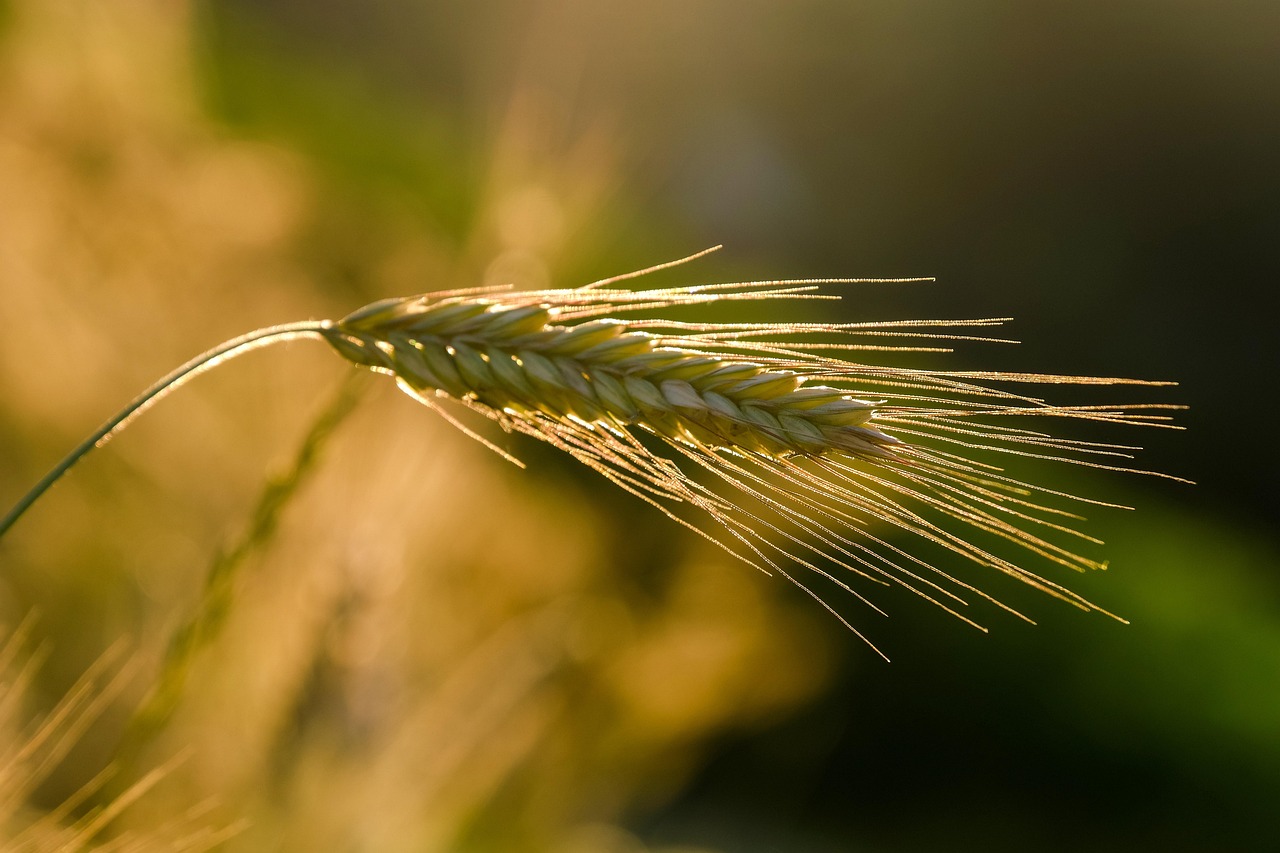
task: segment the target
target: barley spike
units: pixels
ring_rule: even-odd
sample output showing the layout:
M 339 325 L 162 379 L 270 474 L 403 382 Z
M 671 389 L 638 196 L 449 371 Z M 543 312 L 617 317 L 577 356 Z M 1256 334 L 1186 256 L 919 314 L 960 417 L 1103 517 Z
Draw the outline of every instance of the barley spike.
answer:
M 899 585 L 974 625 L 960 610 L 975 596 L 1015 612 L 947 568 L 968 562 L 1003 573 L 1086 611 L 1100 608 L 1025 565 L 1032 562 L 1079 571 L 1107 567 L 1078 551 L 1100 542 L 1074 528 L 1083 517 L 1057 503 L 1115 506 L 1017 479 L 1002 467 L 1001 457 L 1022 457 L 1166 477 L 1130 465 L 1135 446 L 1060 437 L 1039 427 L 1047 419 L 1176 429 L 1170 403 L 1059 406 L 1018 387 L 1029 385 L 1169 385 L 1174 383 L 1064 375 L 928 370 L 852 359 L 855 352 L 946 353 L 949 341 L 1007 342 L 970 333 L 1005 321 L 1001 318 L 840 323 L 701 323 L 647 316 L 656 312 L 735 302 L 836 299 L 818 286 L 871 281 L 850 279 L 762 281 L 629 290 L 618 283 L 704 254 L 571 289 L 528 291 L 490 287 L 380 300 L 337 320 L 295 324 L 252 333 L 200 356 L 151 388 L 79 446 L 0 522 L 0 535 L 82 455 L 117 432 L 135 413 L 197 372 L 254 346 L 297 337 L 321 338 L 350 363 L 394 377 L 402 389 L 510 461 L 518 460 L 447 411 L 458 405 L 511 431 L 549 443 L 746 563 L 796 583 L 859 635 L 853 624 L 799 577 L 800 568 L 842 588 L 881 613 L 851 582 Z
M 437 301 L 422 297 L 364 308 L 322 332 L 339 353 L 360 365 L 391 373 L 420 393 L 433 392 L 474 401 L 493 410 L 643 427 L 666 438 L 719 448 L 732 448 L 784 455 L 819 455 L 832 451 L 881 456 L 901 442 L 867 424 L 876 405 L 823 385 L 804 385 L 797 372 L 665 346 L 659 336 L 632 330 L 616 320 L 593 320 L 574 325 L 554 325 L 549 304 L 528 304 L 516 295 L 511 303 L 458 296 Z

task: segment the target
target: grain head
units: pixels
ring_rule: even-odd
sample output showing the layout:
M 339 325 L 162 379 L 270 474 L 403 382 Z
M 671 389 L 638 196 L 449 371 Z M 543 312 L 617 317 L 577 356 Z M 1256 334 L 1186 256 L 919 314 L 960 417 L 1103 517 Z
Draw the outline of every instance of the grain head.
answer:
M 622 276 L 574 289 L 518 292 L 496 288 L 451 291 L 376 302 L 325 328 L 323 335 L 346 359 L 394 377 L 402 389 L 511 461 L 519 461 L 453 416 L 450 407 L 462 407 L 507 429 L 549 443 L 743 561 L 791 580 L 836 613 L 803 579 L 797 568 L 825 577 L 877 610 L 862 584 L 898 584 L 960 617 L 969 595 L 993 600 L 949 568 L 956 558 L 1001 572 L 1085 610 L 1100 609 L 1027 565 L 1052 564 L 1079 571 L 1106 566 L 1077 552 L 1080 542 L 1100 544 L 1075 528 L 1082 519 L 1070 504 L 1108 504 L 1016 479 L 999 464 L 1002 454 L 1126 471 L 1135 446 L 1057 437 L 1039 427 L 1048 420 L 1170 427 L 1167 404 L 1060 406 L 1017 388 L 1040 384 L 1108 386 L 1169 384 L 1113 378 L 931 370 L 888 366 L 863 359 L 884 352 L 947 352 L 950 340 L 997 340 L 972 333 L 1005 320 L 717 324 L 651 318 L 661 310 L 747 301 L 838 299 L 818 287 L 857 284 L 858 280 L 766 281 L 641 290 L 619 288 Z M 933 555 L 927 559 L 891 531 L 906 533 Z

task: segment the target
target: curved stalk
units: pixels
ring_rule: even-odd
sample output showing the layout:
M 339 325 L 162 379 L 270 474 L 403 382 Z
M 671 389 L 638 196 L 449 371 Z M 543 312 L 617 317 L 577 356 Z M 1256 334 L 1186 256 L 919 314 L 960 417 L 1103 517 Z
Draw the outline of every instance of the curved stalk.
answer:
M 62 476 L 90 451 L 105 444 L 134 418 L 160 399 L 197 375 L 228 359 L 265 345 L 305 337 L 319 337 L 333 325 L 330 321 L 306 321 L 263 328 L 227 341 L 199 355 L 168 374 L 144 391 L 104 423 L 49 471 L 0 521 L 0 537 Z

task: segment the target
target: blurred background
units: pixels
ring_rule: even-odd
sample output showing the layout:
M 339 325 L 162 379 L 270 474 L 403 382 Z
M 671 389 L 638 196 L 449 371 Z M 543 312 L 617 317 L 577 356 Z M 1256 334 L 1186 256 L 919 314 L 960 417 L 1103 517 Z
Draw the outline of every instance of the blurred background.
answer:
M 1276 502 L 1274 295 L 1280 272 L 1280 6 L 1270 0 L 657 2 L 353 0 L 0 0 L 0 504 L 10 505 L 92 427 L 172 366 L 233 335 L 272 323 L 340 315 L 375 298 L 487 283 L 568 287 L 726 243 L 726 250 L 655 283 L 808 276 L 937 276 L 937 283 L 848 289 L 838 320 L 1010 316 L 1019 346 L 964 346 L 948 366 L 1177 379 L 1142 399 L 1189 404 L 1185 432 L 1147 431 L 1142 466 L 1198 480 L 1198 486 L 1056 469 L 1032 477 L 1139 509 L 1094 512 L 1087 529 L 1107 540 L 1108 573 L 1058 579 L 1132 622 L 1127 626 L 993 584 L 1041 624 L 981 612 L 988 636 L 902 596 L 881 597 L 892 618 L 855 616 L 894 663 L 885 664 L 806 597 L 727 559 L 565 458 L 512 439 L 530 471 L 509 467 L 374 376 L 363 382 L 321 345 L 302 342 L 245 356 L 181 389 L 61 482 L 0 544 L 0 621 L 7 634 L 0 719 L 0 831 L 37 849 L 90 842 L 73 827 L 163 766 L 163 778 L 98 833 L 153 849 L 259 850 L 476 851 L 1219 850 L 1275 850 L 1280 789 L 1280 565 Z M 58 739 L 59 709 L 84 690 L 101 699 Z

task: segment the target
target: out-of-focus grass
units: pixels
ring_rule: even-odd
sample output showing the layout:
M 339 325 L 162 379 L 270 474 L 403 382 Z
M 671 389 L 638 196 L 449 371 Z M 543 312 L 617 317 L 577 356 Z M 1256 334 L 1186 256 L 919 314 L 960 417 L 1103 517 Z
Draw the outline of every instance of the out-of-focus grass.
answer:
M 327 176 L 342 181 L 345 192 L 372 204 L 392 202 L 412 212 L 421 226 L 456 249 L 472 232 L 480 198 L 476 190 L 483 178 L 484 153 L 475 150 L 456 116 L 414 108 L 391 92 L 308 53 L 289 39 L 288 31 L 268 26 L 233 4 L 205 4 L 199 22 L 202 97 L 208 109 L 228 126 L 286 143 L 323 165 Z M 366 241 L 375 235 L 361 233 Z
M 229 849 L 627 850 L 671 842 L 723 849 L 846 849 L 857 843 L 951 849 L 1260 846 L 1280 779 L 1275 544 L 1200 506 L 1194 490 L 1135 493 L 1138 514 L 1092 512 L 1114 570 L 1068 583 L 1134 622 L 1127 627 L 1028 598 L 1037 628 L 984 612 L 989 637 L 891 596 L 894 618 L 870 625 L 896 663 L 873 667 L 807 599 L 708 552 L 660 518 L 540 449 L 514 445 L 533 470 L 518 473 L 384 387 L 332 436 L 313 479 L 282 510 L 275 536 L 244 557 L 220 633 L 194 655 L 171 722 L 142 745 L 135 772 L 189 755 L 117 828 L 146 828 L 211 799 L 210 827 L 248 821 Z M 0 10 L 0 500 L 10 500 L 122 400 L 189 355 L 249 327 L 342 312 L 375 297 L 496 282 L 573 284 L 701 247 L 674 210 L 645 215 L 644 158 L 671 158 L 692 174 L 672 194 L 714 207 L 738 199 L 743 221 L 759 223 L 772 186 L 814 200 L 795 158 L 835 148 L 847 170 L 774 241 L 843 230 L 910 267 L 818 269 L 829 274 L 939 273 L 924 226 L 941 221 L 955 242 L 974 218 L 996 224 L 948 258 L 980 255 L 1022 263 L 1049 248 L 1071 260 L 1054 282 L 1091 278 L 1097 257 L 1051 217 L 1052 192 L 1035 196 L 1037 215 L 1002 232 L 996 205 L 1024 176 L 983 133 L 960 134 L 986 171 L 944 174 L 952 153 L 920 125 L 919 148 L 891 145 L 864 120 L 829 112 L 830 90 L 792 91 L 807 66 L 845 53 L 844 35 L 803 16 L 841 5 L 807 4 L 778 31 L 822 32 L 821 43 L 776 48 L 770 28 L 752 28 L 749 73 L 735 80 L 732 24 L 697 18 L 717 39 L 704 59 L 725 102 L 668 104 L 657 86 L 625 120 L 579 115 L 514 72 L 515 87 L 484 102 L 414 100 L 320 51 L 287 25 L 291 3 L 186 6 L 158 0 L 7 0 Z M 324 348 L 303 344 L 238 360 L 181 390 L 61 483 L 0 545 L 0 616 L 13 625 L 35 608 L 52 652 L 27 701 L 45 709 L 120 635 L 136 638 L 144 672 L 156 673 L 170 637 L 197 612 L 209 558 L 240 532 L 265 481 L 287 463 L 344 371 Z M 670 133 L 655 113 L 714 129 L 746 108 L 738 84 L 786 105 L 786 145 L 770 149 L 746 121 L 726 152 L 654 151 Z M 25 807 L 45 814 L 106 765 L 148 686 L 141 677 Z M 869 293 L 876 314 L 912 315 L 897 300 L 941 299 L 925 313 L 964 314 L 987 292 L 951 281 L 934 291 Z M 946 28 L 931 27 L 921 56 L 884 42 L 876 62 L 905 93 L 916 62 L 946 57 Z M 1088 370 L 1118 345 L 1041 316 L 1078 347 L 1036 367 Z M 1075 311 L 1152 310 L 1123 321 L 1154 340 L 1170 304 L 1138 291 Z M 1072 216 L 1112 252 L 1121 229 L 1073 194 Z M 1004 294 L 1032 307 L 1049 303 L 1017 266 Z M 1226 451 L 1192 434 L 1187 467 L 1203 470 Z M 689 48 L 652 74 L 660 82 L 701 69 Z M 970 107 L 943 84 L 925 95 L 955 120 Z M 551 30 L 546 17 L 538 56 L 580 36 Z M 883 163 L 923 184 L 884 188 Z M 994 87 L 979 112 L 994 122 L 1006 109 Z M 1013 102 L 1053 111 L 1027 84 Z M 650 61 L 632 53 L 609 67 L 615 76 Z M 895 118 L 866 97 L 866 115 L 891 125 Z M 1116 485 L 1080 490 L 1123 502 Z M 834 79 L 860 80 L 856 56 Z M 931 20 L 927 3 L 901 13 Z
M 633 522 L 552 465 L 521 474 L 386 388 L 329 438 L 321 464 L 241 561 L 230 588 L 209 599 L 202 571 L 242 525 L 263 482 L 289 458 L 345 369 L 322 348 L 297 346 L 235 362 L 181 390 L 62 482 L 4 541 L 1 613 L 11 621 L 36 608 L 39 632 L 55 640 L 41 685 L 52 696 L 118 635 L 135 638 L 144 671 L 156 674 L 173 635 L 205 605 L 218 608 L 221 629 L 192 648 L 168 723 L 129 749 L 135 774 L 184 754 L 161 787 L 116 820 L 117 832 L 158 825 L 207 802 L 209 825 L 244 824 L 227 849 L 506 850 L 638 845 L 615 823 L 672 796 L 719 733 L 772 718 L 819 689 L 830 653 L 811 610 L 770 598 L 756 577 L 648 518 Z M 13 4 L 13 24 L 0 57 L 0 193 L 13 201 L 0 212 L 2 359 L 5 500 L 10 500 L 85 429 L 169 366 L 230 334 L 281 319 L 342 313 L 336 296 L 403 293 L 506 275 L 528 284 L 554 275 L 567 246 L 603 205 L 609 159 L 597 137 L 557 142 L 578 155 L 565 165 L 546 159 L 536 107 L 518 107 L 489 143 L 482 180 L 459 179 L 441 150 L 373 105 L 351 119 L 364 127 L 343 138 L 307 97 L 306 72 L 259 65 L 246 44 L 227 85 L 259 83 L 295 106 L 273 118 L 303 124 L 330 149 L 235 139 L 204 119 L 193 94 L 192 20 L 183 5 L 139 0 L 108 5 L 34 0 Z M 122 695 L 33 798 L 32 807 L 52 809 L 106 764 L 147 687 L 145 678 Z M 342 240 L 317 241 L 337 203 L 320 198 L 344 184 L 363 218 L 341 218 Z M 335 183 L 314 168 L 354 159 L 365 165 Z M 440 218 L 406 214 L 403 199 L 424 199 Z

